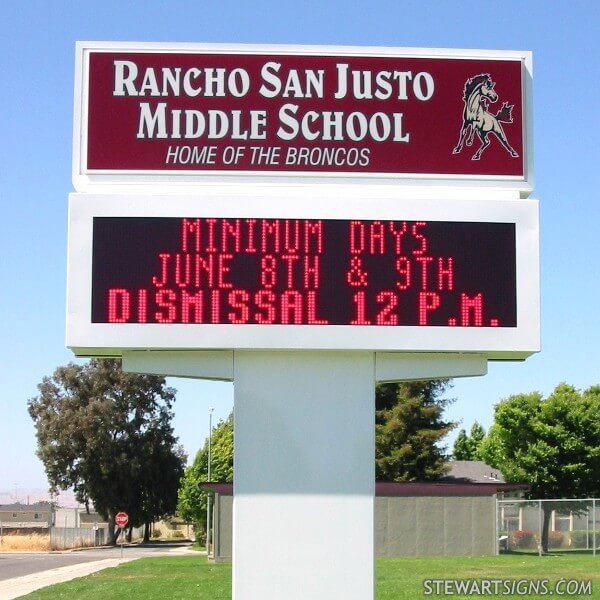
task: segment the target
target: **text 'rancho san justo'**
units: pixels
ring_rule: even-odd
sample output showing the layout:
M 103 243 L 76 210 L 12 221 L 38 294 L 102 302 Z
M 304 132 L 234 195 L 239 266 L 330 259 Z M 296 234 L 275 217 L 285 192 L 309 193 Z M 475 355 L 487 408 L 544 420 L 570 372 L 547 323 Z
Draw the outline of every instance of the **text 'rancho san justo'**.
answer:
M 265 99 L 287 99 L 279 107 L 275 134 L 281 141 L 292 141 L 300 137 L 308 141 L 345 141 L 358 142 L 367 139 L 379 142 L 409 143 L 411 133 L 405 129 L 403 111 L 374 111 L 315 110 L 302 111 L 297 99 L 323 99 L 330 91 L 332 100 L 341 102 L 345 99 L 385 101 L 391 100 L 428 102 L 435 94 L 435 78 L 427 71 L 373 70 L 352 69 L 348 63 L 336 63 L 335 70 L 283 68 L 281 62 L 271 60 L 264 63 L 255 81 L 249 71 L 241 67 L 230 68 L 209 66 L 169 67 L 139 66 L 134 60 L 114 60 L 114 97 L 140 97 L 137 139 L 224 139 L 257 141 L 267 139 L 268 111 L 262 108 L 206 109 L 171 107 L 168 98 L 231 98 L 239 100 L 258 95 Z M 328 77 L 335 79 L 329 86 Z M 149 101 L 157 98 L 165 101 Z

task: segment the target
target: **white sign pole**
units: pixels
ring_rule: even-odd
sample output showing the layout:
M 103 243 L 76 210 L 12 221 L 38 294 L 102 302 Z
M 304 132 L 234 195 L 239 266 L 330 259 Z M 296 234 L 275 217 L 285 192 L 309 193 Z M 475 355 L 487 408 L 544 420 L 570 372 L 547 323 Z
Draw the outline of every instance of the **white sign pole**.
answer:
M 375 367 L 374 352 L 267 352 L 237 351 L 235 355 L 234 401 L 235 463 L 233 522 L 233 600 L 278 600 L 346 598 L 371 599 L 374 593 L 373 515 L 374 507 L 374 405 Z

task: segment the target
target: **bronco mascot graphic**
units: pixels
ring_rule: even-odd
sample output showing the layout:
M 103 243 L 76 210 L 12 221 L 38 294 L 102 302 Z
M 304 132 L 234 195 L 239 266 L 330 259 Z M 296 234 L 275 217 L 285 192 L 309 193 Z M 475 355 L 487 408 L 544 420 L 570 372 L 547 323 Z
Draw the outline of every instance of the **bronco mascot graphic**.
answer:
M 465 141 L 467 146 L 472 146 L 475 131 L 481 140 L 481 146 L 473 156 L 471 160 L 479 160 L 483 152 L 490 143 L 488 136 L 490 132 L 494 133 L 502 145 L 513 158 L 519 157 L 518 153 L 510 146 L 500 122 L 513 123 L 512 114 L 513 105 L 504 102 L 498 112 L 494 115 L 488 111 L 489 103 L 497 102 L 498 96 L 494 89 L 495 83 L 491 78 L 490 74 L 481 74 L 468 79 L 465 84 L 463 96 L 464 103 L 463 122 L 458 143 L 452 152 L 456 154 L 462 151 Z

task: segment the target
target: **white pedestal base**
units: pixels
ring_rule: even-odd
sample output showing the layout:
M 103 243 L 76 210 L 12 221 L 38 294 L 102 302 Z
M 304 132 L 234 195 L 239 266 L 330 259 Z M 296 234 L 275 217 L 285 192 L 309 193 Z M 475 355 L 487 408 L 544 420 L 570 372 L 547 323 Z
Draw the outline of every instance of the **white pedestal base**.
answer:
M 373 515 L 374 501 L 374 353 L 239 352 L 235 353 L 234 395 L 235 469 L 234 491 L 233 600 L 294 600 L 344 598 L 373 599 L 374 589 Z

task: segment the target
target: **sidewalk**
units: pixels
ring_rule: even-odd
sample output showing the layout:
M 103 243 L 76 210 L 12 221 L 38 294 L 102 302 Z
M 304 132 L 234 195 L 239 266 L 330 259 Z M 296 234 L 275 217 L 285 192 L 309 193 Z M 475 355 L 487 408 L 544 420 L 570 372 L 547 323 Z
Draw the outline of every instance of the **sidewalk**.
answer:
M 128 558 L 124 559 L 112 558 L 92 562 L 84 563 L 52 569 L 20 577 L 5 580 L 1 582 L 0 600 L 11 600 L 23 596 L 41 588 L 71 580 L 80 577 L 108 568 L 115 567 L 126 562 L 138 559 L 136 558 Z

